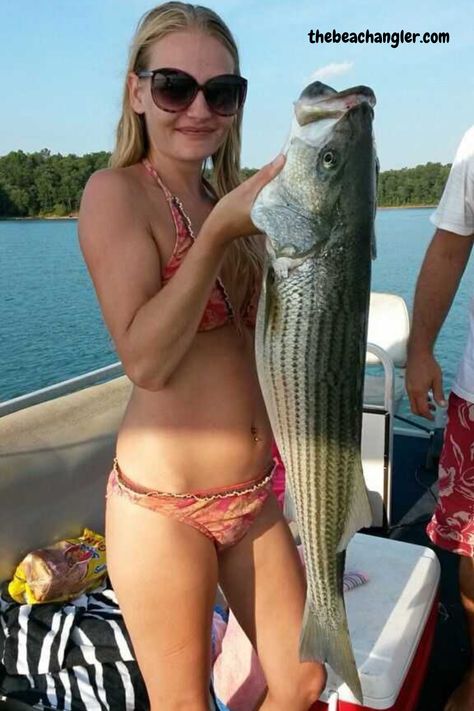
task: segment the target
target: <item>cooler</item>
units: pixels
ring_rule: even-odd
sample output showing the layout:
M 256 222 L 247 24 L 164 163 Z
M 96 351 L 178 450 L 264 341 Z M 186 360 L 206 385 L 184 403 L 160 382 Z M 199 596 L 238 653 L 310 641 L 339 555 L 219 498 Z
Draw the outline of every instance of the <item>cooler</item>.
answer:
M 344 683 L 328 667 L 328 683 L 320 701 L 313 705 L 311 711 L 372 711 L 378 709 L 389 711 L 415 711 L 420 690 L 424 679 L 433 639 L 437 615 L 437 598 L 440 569 L 437 557 L 431 549 L 398 541 L 356 533 L 347 549 L 346 569 L 366 573 L 370 579 L 368 583 L 352 590 L 345 597 L 351 638 L 364 696 L 364 706 L 359 704 Z

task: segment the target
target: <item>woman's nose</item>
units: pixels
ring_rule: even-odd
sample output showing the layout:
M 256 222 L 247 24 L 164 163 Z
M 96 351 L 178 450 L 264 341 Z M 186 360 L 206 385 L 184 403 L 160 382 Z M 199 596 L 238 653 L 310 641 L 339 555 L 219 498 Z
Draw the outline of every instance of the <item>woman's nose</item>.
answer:
M 187 110 L 187 114 L 191 116 L 198 117 L 207 117 L 213 114 L 209 107 L 205 98 L 203 91 L 199 89 L 193 101 L 190 105 Z

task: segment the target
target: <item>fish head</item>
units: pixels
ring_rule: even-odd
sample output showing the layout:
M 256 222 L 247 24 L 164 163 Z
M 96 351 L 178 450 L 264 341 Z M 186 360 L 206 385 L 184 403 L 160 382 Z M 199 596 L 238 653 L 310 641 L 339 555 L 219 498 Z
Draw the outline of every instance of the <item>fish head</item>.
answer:
M 376 163 L 372 125 L 375 97 L 371 89 L 361 86 L 339 92 L 319 82 L 314 82 L 305 88 L 295 105 L 294 117 L 290 135 L 285 148 L 286 162 L 281 173 L 260 192 L 253 206 L 251 215 L 255 224 L 267 234 L 267 248 L 273 262 L 284 262 L 290 268 L 299 265 L 341 231 L 336 228 L 343 224 L 357 230 L 359 225 L 366 226 L 373 222 L 375 207 L 375 167 Z
M 309 210 L 316 208 L 320 217 L 321 225 L 326 228 L 326 240 L 347 240 L 348 235 L 358 235 L 374 245 L 373 227 L 376 208 L 376 190 L 378 165 L 373 134 L 373 104 L 364 98 L 348 108 L 332 127 L 327 138 L 322 142 L 316 161 L 313 188 L 319 197 L 309 206 Z

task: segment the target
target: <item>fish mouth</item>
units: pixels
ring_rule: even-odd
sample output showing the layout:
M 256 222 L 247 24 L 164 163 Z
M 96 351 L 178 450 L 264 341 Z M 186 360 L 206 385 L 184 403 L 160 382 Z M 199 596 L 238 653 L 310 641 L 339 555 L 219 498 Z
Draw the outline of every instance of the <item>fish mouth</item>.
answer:
M 296 120 L 301 127 L 324 119 L 340 119 L 349 111 L 365 103 L 373 109 L 377 101 L 372 90 L 366 86 L 358 86 L 349 88 L 337 93 L 333 88 L 317 81 L 305 87 L 299 98 L 295 103 L 294 108 Z

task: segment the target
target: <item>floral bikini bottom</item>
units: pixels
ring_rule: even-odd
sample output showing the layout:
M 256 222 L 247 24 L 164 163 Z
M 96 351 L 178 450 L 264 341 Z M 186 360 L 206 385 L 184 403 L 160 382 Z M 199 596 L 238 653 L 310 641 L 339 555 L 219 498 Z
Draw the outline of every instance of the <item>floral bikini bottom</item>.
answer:
M 235 544 L 242 539 L 261 510 L 271 492 L 274 466 L 262 476 L 230 486 L 179 494 L 163 492 L 142 487 L 128 478 L 120 471 L 116 458 L 109 476 L 107 488 L 107 497 L 114 495 L 124 496 L 134 503 L 168 516 L 187 524 L 198 530 L 211 540 L 219 551 Z

